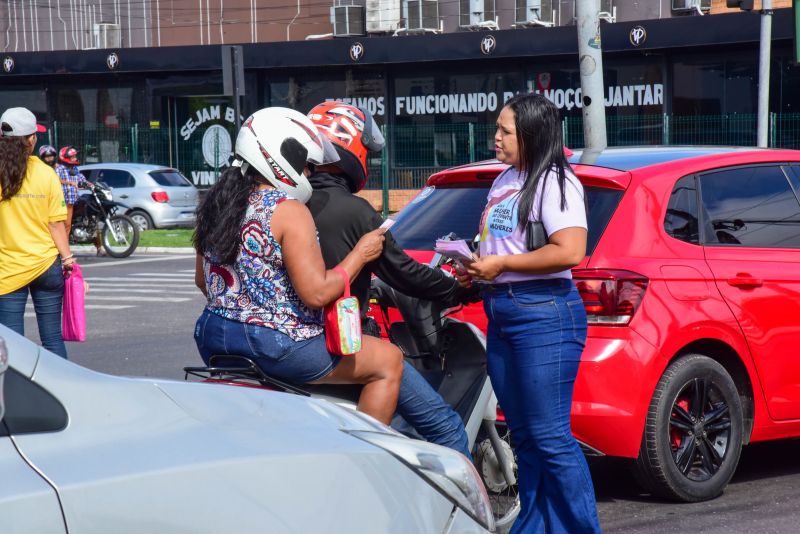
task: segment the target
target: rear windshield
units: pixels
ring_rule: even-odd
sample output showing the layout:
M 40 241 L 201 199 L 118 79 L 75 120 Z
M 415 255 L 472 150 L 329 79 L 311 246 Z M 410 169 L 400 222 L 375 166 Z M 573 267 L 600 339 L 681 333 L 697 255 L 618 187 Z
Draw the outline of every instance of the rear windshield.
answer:
M 459 237 L 470 240 L 478 233 L 479 220 L 487 199 L 489 188 L 438 188 L 430 187 L 423 190 L 418 197 L 399 212 L 391 229 L 391 234 L 404 250 L 432 250 L 436 239 L 453 232 Z M 586 187 L 589 214 L 588 227 L 587 255 L 591 255 L 616 208 L 622 196 L 623 191 L 594 187 Z
M 157 184 L 163 187 L 188 187 L 192 185 L 181 173 L 176 170 L 160 170 L 156 171 L 151 171 L 148 173 L 154 180 Z

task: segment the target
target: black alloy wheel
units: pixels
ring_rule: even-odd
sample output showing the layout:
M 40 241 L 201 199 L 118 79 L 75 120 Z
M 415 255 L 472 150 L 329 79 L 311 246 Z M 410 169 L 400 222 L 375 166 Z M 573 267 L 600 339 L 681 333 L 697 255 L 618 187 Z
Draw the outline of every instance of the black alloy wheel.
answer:
M 739 460 L 743 439 L 743 418 L 741 400 L 735 384 L 726 369 L 713 359 L 699 354 L 690 354 L 680 358 L 669 365 L 656 386 L 647 415 L 640 452 L 636 462 L 635 474 L 642 485 L 653 493 L 673 500 L 693 502 L 711 499 L 721 494 L 733 475 Z
M 709 480 L 718 472 L 723 463 L 730 442 L 731 428 L 730 408 L 718 388 L 710 378 L 703 377 L 694 379 L 685 385 L 674 402 L 670 420 L 670 437 L 673 460 L 681 473 L 691 480 L 699 482 Z

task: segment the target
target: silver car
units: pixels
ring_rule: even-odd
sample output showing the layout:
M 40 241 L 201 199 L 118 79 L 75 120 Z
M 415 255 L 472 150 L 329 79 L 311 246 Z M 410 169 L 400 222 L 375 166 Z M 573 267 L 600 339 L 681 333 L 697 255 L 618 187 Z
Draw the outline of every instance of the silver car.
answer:
M 58 357 L 0 325 L 0 533 L 189 533 L 197 534 L 229 532 L 310 533 L 487 533 L 494 529 L 490 505 L 477 472 L 466 458 L 452 450 L 406 438 L 367 416 L 320 400 L 259 389 L 210 384 L 116 377 L 94 372 Z
M 80 166 L 79 170 L 92 182 L 104 182 L 113 189 L 114 199 L 130 207 L 126 213 L 139 227 L 141 231 L 157 228 L 182 227 L 193 227 L 196 219 L 195 211 L 198 199 L 198 189 L 176 169 L 157 165 L 128 163 L 100 163 Z

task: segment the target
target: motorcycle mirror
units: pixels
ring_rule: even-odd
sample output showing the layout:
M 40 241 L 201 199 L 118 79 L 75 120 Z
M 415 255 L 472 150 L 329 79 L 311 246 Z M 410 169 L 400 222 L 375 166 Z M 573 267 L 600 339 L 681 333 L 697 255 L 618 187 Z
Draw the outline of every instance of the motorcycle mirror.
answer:
M 7 349 L 4 340 L 0 337 L 0 421 L 2 421 L 4 414 L 4 397 L 3 388 L 5 373 L 9 366 Z
M 429 267 L 436 268 L 440 266 L 444 263 L 446 259 L 442 254 L 438 253 L 434 253 L 434 254 L 429 263 Z
M 480 233 L 478 233 L 469 244 L 472 246 L 470 247 L 473 252 L 478 250 L 480 241 Z

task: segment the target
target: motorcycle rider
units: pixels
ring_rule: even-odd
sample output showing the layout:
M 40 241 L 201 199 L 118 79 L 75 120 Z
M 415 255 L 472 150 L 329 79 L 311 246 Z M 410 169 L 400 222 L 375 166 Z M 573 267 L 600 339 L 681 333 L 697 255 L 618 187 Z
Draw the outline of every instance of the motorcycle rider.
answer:
M 340 158 L 335 164 L 314 167 L 309 178 L 313 191 L 308 206 L 317 228 L 320 246 L 327 268 L 336 265 L 350 252 L 362 236 L 380 227 L 384 221 L 367 201 L 354 194 L 363 188 L 368 178 L 367 157 L 368 151 L 380 151 L 384 145 L 384 140 L 370 113 L 366 110 L 339 102 L 332 101 L 319 104 L 310 111 L 308 116 L 321 132 L 331 140 Z M 457 304 L 461 289 L 457 281 L 438 270 L 419 263 L 408 256 L 387 231 L 383 252 L 377 259 L 366 265 L 352 283 L 352 293 L 359 301 L 362 312 L 367 310 L 370 281 L 373 273 L 394 289 L 411 296 Z M 405 361 L 398 405 L 398 411 L 414 429 L 428 441 L 453 448 L 469 457 L 468 440 L 461 418 L 414 368 Z M 426 405 L 428 410 L 404 410 L 404 406 Z
M 74 206 L 79 197 L 78 188 L 91 188 L 92 184 L 83 175 L 77 168 L 80 163 L 78 156 L 78 150 L 71 146 L 65 146 L 60 149 L 58 159 L 59 163 L 55 165 L 55 170 L 61 182 L 67 209 L 66 228 L 68 237 L 70 235 Z M 102 247 L 99 232 L 95 237 L 95 243 L 96 251 L 97 256 L 105 256 L 106 252 Z
M 38 149 L 39 158 L 45 163 L 49 166 L 54 168 L 56 164 L 57 151 L 54 146 L 48 145 L 43 145 Z

